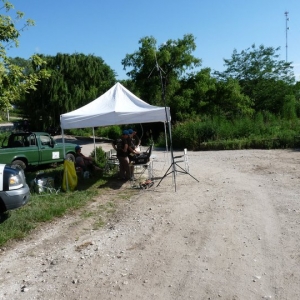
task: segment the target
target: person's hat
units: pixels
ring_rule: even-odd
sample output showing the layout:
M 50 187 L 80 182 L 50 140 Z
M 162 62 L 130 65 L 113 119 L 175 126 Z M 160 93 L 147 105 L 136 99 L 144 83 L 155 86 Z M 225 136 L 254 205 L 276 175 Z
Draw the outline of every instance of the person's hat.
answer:
M 129 135 L 129 131 L 127 130 L 123 130 L 123 135 Z
M 135 131 L 132 129 L 128 129 L 128 133 L 131 134 Z
M 82 148 L 82 147 L 78 145 L 75 147 L 75 151 L 77 151 Z

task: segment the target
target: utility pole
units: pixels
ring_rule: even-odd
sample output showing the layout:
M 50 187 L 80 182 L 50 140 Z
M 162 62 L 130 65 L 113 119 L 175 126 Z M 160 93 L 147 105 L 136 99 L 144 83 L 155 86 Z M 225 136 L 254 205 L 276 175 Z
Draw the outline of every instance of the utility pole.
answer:
M 289 19 L 288 15 L 289 13 L 288 11 L 284 11 L 286 12 L 284 13 L 286 17 L 286 63 L 288 59 L 288 29 L 289 31 L 288 23 Z

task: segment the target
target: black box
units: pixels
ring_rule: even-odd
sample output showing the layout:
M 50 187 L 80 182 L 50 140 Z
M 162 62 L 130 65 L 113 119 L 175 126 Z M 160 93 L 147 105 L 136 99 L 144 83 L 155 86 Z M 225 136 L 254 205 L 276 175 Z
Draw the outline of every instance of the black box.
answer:
M 133 159 L 132 162 L 135 164 L 145 164 L 149 162 L 149 155 L 147 154 L 138 154 L 140 155 L 136 155 Z

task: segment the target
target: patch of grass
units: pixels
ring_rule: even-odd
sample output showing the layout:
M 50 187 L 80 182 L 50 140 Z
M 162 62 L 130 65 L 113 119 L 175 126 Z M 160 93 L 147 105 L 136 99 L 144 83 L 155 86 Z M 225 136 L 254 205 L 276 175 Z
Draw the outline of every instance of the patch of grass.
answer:
M 93 226 L 93 230 L 96 230 L 104 226 L 105 224 L 105 220 L 104 222 L 103 218 L 99 217 L 99 219 L 94 222 Z
M 39 224 L 50 221 L 56 218 L 64 215 L 69 212 L 84 206 L 93 197 L 97 195 L 96 191 L 90 190 L 85 191 L 78 191 L 70 193 L 48 194 L 44 194 L 40 195 L 36 194 L 32 194 L 31 198 L 28 204 L 18 210 L 10 211 L 5 221 L 0 224 L 0 246 L 4 245 L 8 240 L 24 238 L 31 230 L 36 228 Z
M 118 198 L 122 200 L 127 200 L 133 196 L 136 192 L 135 190 L 131 189 L 127 190 L 124 190 L 118 194 Z
M 96 197 L 103 195 L 108 192 L 109 181 L 113 180 L 109 177 L 103 177 L 101 178 L 91 178 L 87 180 L 80 180 L 77 191 L 71 192 L 60 192 L 51 194 L 47 193 L 39 194 L 32 192 L 30 202 L 23 207 L 16 210 L 10 211 L 1 216 L 0 221 L 0 246 L 5 245 L 8 241 L 21 239 L 41 224 L 63 216 L 79 209 L 94 201 Z M 95 222 L 94 227 L 98 228 L 104 225 L 104 220 L 100 214 L 114 213 L 116 209 L 113 201 L 109 201 L 103 206 L 99 206 L 95 213 L 86 209 L 81 215 L 82 218 L 95 217 Z M 43 169 L 45 176 L 49 176 L 55 178 L 55 188 L 59 189 L 62 171 L 62 167 L 54 169 Z M 36 172 L 26 173 L 26 178 L 29 183 L 36 176 Z
M 85 210 L 85 211 L 81 213 L 81 217 L 85 219 L 88 218 L 93 217 L 95 214 L 95 212 Z

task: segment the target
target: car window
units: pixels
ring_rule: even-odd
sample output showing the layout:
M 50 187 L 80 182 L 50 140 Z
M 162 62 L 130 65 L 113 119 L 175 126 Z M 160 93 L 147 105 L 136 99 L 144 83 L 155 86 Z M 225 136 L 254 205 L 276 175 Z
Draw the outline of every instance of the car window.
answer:
M 34 134 L 31 134 L 31 135 L 27 137 L 29 142 L 29 145 L 32 146 L 37 146 L 37 143 L 36 138 Z
M 24 145 L 24 137 L 22 136 L 14 136 L 13 139 L 12 146 L 15 147 L 23 147 Z
M 46 145 L 50 146 L 50 137 L 48 136 L 43 136 L 41 135 L 40 137 L 41 143 L 44 147 Z

